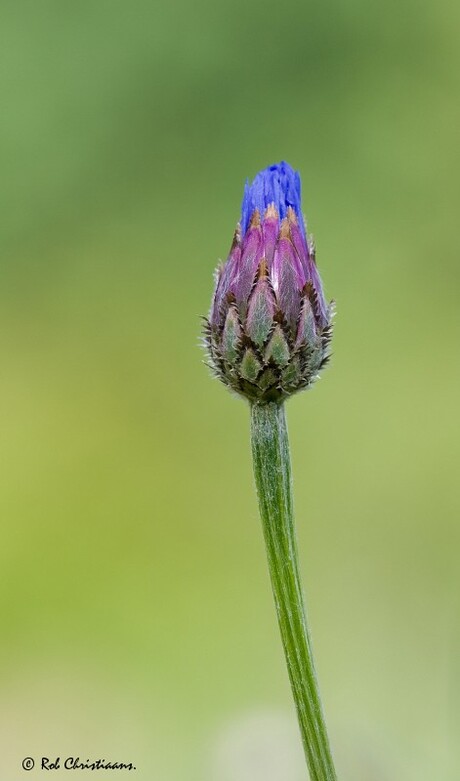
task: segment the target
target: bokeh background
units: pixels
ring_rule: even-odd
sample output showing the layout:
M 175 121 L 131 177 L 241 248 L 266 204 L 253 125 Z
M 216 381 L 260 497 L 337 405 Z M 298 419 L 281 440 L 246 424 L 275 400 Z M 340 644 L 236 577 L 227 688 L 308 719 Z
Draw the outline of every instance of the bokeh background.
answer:
M 460 778 L 459 471 L 458 255 L 460 6 L 449 0 L 293 2 L 284 6 L 269 0 L 177 1 L 59 0 L 2 1 L 0 14 L 1 111 L 0 452 L 1 777 L 12 781 L 39 776 L 20 769 L 21 758 L 81 756 L 134 762 L 140 781 L 302 781 L 306 776 L 274 614 L 251 475 L 247 408 L 208 376 L 199 347 L 200 315 L 208 311 L 215 263 L 226 255 L 238 215 L 244 180 L 272 162 L 287 159 L 302 175 L 305 208 L 327 294 L 338 302 L 333 362 L 314 389 L 288 403 L 301 558 L 322 693 L 341 781 L 456 781 Z

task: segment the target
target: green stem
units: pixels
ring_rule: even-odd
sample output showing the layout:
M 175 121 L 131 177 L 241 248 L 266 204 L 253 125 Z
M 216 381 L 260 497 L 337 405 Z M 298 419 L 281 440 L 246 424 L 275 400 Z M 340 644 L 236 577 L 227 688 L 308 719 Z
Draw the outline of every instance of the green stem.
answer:
M 265 539 L 271 581 L 286 660 L 311 781 L 337 781 L 324 720 L 313 660 L 300 579 L 293 513 L 292 485 L 289 446 L 284 406 L 276 403 L 260 404 L 254 403 L 251 408 L 251 432 L 254 472 Z

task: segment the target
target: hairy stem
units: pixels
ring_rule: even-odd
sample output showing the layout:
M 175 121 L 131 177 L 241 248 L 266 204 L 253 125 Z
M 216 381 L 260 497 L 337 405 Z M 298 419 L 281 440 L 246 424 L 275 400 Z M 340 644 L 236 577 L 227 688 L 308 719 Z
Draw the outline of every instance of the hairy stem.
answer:
M 298 559 L 293 512 L 292 485 L 289 446 L 284 405 L 275 403 L 253 404 L 251 408 L 251 436 L 254 471 L 268 559 L 268 564 L 280 631 L 311 781 L 337 781 L 327 734 L 313 661 L 311 645 L 307 624 L 298 565 Z

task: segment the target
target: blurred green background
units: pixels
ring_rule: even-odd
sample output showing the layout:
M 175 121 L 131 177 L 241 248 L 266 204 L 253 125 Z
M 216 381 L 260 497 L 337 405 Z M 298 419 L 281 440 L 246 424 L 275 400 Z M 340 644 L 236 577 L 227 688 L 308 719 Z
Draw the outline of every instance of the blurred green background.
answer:
M 338 302 L 333 362 L 319 384 L 288 404 L 302 565 L 322 693 L 341 781 L 456 781 L 460 778 L 459 471 L 458 254 L 459 5 L 448 0 L 386 3 L 236 0 L 161 3 L 144 0 L 2 1 L 0 14 L 1 120 L 0 449 L 1 778 L 19 781 L 23 756 L 77 756 L 134 762 L 141 781 L 300 781 L 306 777 L 274 614 L 251 474 L 247 409 L 207 375 L 198 344 L 201 314 L 208 312 L 216 260 L 226 256 L 238 215 L 244 179 L 284 158 L 302 173 L 304 204 L 327 294 Z

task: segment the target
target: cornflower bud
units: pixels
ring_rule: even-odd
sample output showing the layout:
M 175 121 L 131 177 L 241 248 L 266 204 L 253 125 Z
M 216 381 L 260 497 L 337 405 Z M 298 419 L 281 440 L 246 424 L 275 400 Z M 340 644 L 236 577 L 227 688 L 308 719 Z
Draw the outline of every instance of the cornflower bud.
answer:
M 214 372 L 230 389 L 254 402 L 263 403 L 283 400 L 294 393 L 310 386 L 328 360 L 331 335 L 332 304 L 326 304 L 319 274 L 316 267 L 314 245 L 307 237 L 301 207 L 301 188 L 299 175 L 285 161 L 262 170 L 250 185 L 246 183 L 242 206 L 241 221 L 237 226 L 228 260 L 217 269 L 215 290 L 209 318 L 205 320 L 205 338 L 211 366 Z

